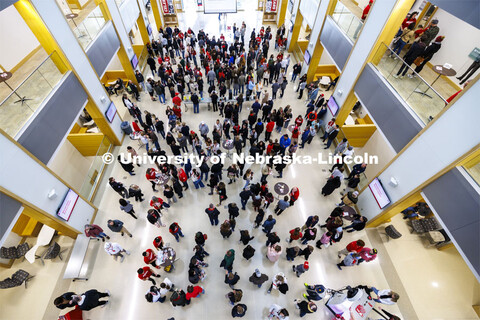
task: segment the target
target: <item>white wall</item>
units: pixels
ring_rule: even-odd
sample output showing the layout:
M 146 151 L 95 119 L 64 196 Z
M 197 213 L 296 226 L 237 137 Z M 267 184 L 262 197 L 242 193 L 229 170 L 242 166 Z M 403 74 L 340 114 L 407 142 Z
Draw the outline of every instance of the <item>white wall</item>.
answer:
M 342 75 L 337 83 L 336 90 L 333 95 L 340 107 L 343 105 L 349 93 L 353 88 L 357 76 L 361 71 L 361 69 L 373 46 L 378 36 L 382 31 L 385 24 L 397 1 L 395 0 L 377 0 L 375 4 L 372 8 L 368 16 L 365 24 L 353 48 L 351 55 L 344 68 Z M 340 89 L 344 94 L 339 94 Z
M 301 0 L 299 8 L 305 22 L 306 21 L 310 27 L 311 28 L 313 28 L 314 22 L 315 24 L 316 14 L 320 4 L 320 0 Z M 323 1 L 321 2 L 325 2 L 327 1 Z
M 378 177 L 384 182 L 384 187 L 392 202 L 396 202 L 470 150 L 480 142 L 480 135 L 478 129 L 478 120 L 480 116 L 478 105 L 480 98 L 480 81 L 467 90 L 457 102 L 440 117 L 418 138 Z M 381 213 L 370 191 L 367 189 L 360 195 L 358 203 L 361 213 L 371 218 Z M 459 129 L 461 134 L 452 134 L 452 123 L 461 124 Z M 398 186 L 394 188 L 387 183 L 394 176 L 398 181 Z
M 57 3 L 65 15 L 72 13 L 72 12 L 66 0 L 56 0 Z
M 430 62 L 434 65 L 448 63 L 452 65 L 453 69 L 457 71 L 457 76 L 463 74 L 473 61 L 467 55 L 476 47 L 480 47 L 480 30 L 463 21 L 443 10 L 439 8 L 433 17 L 439 20 L 438 26 L 440 29 L 439 35 L 445 36 L 445 39 L 443 40 L 441 49 L 435 54 Z M 458 84 L 459 82 L 454 76 L 449 78 Z
M 51 215 L 54 219 L 59 220 L 56 216 L 56 212 L 68 190 L 67 186 L 44 168 L 36 161 L 3 135 L 0 135 L 0 150 L 4 150 L 0 155 L 0 186 Z M 79 231 L 83 230 L 84 225 L 90 222 L 94 213 L 94 208 L 80 198 L 79 198 L 71 217 L 67 224 Z M 50 200 L 47 196 L 52 189 L 56 189 L 57 197 Z
M 11 5 L 0 12 L 0 42 L 2 49 L 0 49 L 0 64 L 8 71 L 14 67 L 31 52 L 40 45 L 40 44 L 23 19 L 13 5 Z M 14 26 L 14 32 L 12 32 L 12 27 Z
M 119 10 L 120 10 L 121 17 L 123 21 L 123 23 L 127 32 L 128 33 L 134 26 L 140 13 L 138 5 L 136 0 L 125 0 L 122 4 Z

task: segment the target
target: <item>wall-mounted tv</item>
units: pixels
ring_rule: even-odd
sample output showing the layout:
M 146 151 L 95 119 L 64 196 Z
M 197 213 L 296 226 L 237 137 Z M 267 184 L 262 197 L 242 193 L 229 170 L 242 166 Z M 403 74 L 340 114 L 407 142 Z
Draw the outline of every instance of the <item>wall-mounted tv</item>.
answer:
M 116 106 L 115 106 L 113 102 L 111 102 L 107 110 L 105 111 L 105 115 L 107 119 L 110 123 L 112 123 L 115 116 L 117 112 Z
M 138 59 L 136 55 L 135 53 L 131 60 L 131 63 L 134 70 L 137 67 L 138 63 Z
M 369 185 L 369 189 L 370 189 L 380 209 L 382 209 L 392 202 L 391 201 L 385 191 L 381 182 L 378 178 L 375 178 Z
M 304 54 L 304 60 L 307 65 L 309 65 L 311 58 L 310 52 L 307 49 Z
M 333 96 L 331 96 L 328 101 L 327 104 L 327 106 L 333 116 L 335 116 L 339 109 L 339 107 L 335 100 Z
M 149 24 L 147 25 L 147 29 L 148 35 L 150 35 L 151 37 L 152 33 L 152 29 L 151 24 Z
M 57 216 L 58 216 L 63 219 L 63 220 L 68 221 L 72 213 L 77 201 L 78 201 L 79 195 L 76 193 L 71 189 L 69 189 L 63 200 L 61 205 L 60 206 L 57 210 Z

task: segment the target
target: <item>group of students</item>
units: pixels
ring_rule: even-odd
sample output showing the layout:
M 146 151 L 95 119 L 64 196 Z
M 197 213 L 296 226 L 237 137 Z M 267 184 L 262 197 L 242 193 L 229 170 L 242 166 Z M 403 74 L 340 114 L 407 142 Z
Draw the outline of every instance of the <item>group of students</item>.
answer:
M 150 56 L 148 63 L 154 77 L 146 80 L 137 72 L 137 80 L 153 99 L 165 103 L 165 90 L 168 86 L 174 107 L 166 110 L 170 130 L 166 134 L 163 121 L 147 111 L 143 112 L 125 96 L 122 100 L 134 118 L 133 126 L 135 131 L 141 132 L 149 155 L 167 155 L 160 145 L 157 133 L 163 137 L 174 155 L 179 155 L 181 150 L 188 153 L 188 146 L 206 160 L 196 169 L 189 161 L 180 166 L 156 163 L 157 168 L 146 168 L 146 177 L 155 193 L 157 185 L 162 185 L 164 200 L 157 194 L 151 198 L 147 220 L 156 227 L 167 227 L 162 221 L 162 212 L 182 198 L 191 180 L 196 190 L 204 187 L 208 180 L 209 195 L 217 194 L 219 199 L 217 206 L 212 203 L 205 211 L 213 227 L 218 225 L 220 213 L 217 207 L 227 198 L 227 185 L 242 179 L 244 184 L 240 195 L 240 207 L 234 201 L 227 205 L 228 217 L 220 226 L 220 234 L 227 239 L 233 234 L 240 208 L 244 211 L 250 199 L 256 214 L 253 228 L 261 227 L 266 236 L 266 259 L 272 263 L 277 262 L 283 252 L 280 243 L 280 238 L 274 230 L 277 219 L 265 213 L 275 199 L 266 182 L 275 169 L 280 179 L 287 164 L 269 162 L 262 167 L 259 182 L 253 183 L 254 173 L 250 168 L 244 171 L 245 163 L 232 164 L 226 170 L 221 163 L 208 166 L 209 156 L 221 153 L 220 145 L 222 141 L 231 140 L 237 153 L 241 154 L 249 141 L 249 154 L 283 155 L 291 154 L 311 143 L 322 124 L 322 118 L 326 112 L 326 102 L 317 85 L 299 87 L 300 97 L 307 88 L 307 113 L 294 118 L 292 107 L 273 109 L 277 91 L 281 89 L 280 99 L 287 84 L 286 74 L 290 60 L 280 51 L 276 58 L 268 54 L 271 35 L 270 27 L 260 29 L 259 33 L 252 32 L 248 50 L 244 48 L 244 31 L 229 46 L 222 34 L 217 41 L 200 30 L 196 36 L 190 28 L 184 33 L 177 28 L 168 27 L 164 30 L 160 29 L 160 38 L 149 47 Z M 166 277 L 158 287 L 155 279 L 161 276 L 150 267 L 158 268 L 155 251 L 149 248 L 142 253 L 146 266 L 137 270 L 138 279 L 152 282 L 144 298 L 149 302 L 163 302 L 169 297 L 172 306 L 184 306 L 206 291 L 197 284 L 206 278 L 206 258 L 209 254 L 205 249 L 206 234 L 199 230 L 195 235 L 194 254 L 189 263 L 188 274 L 190 284 L 185 291 L 178 288 Z M 185 93 L 190 92 L 195 109 L 198 113 L 198 100 L 194 97 L 197 93 L 203 98 L 203 74 L 200 67 L 203 67 L 214 108 L 224 119 L 215 121 L 212 132 L 203 120 L 198 127 L 198 134 L 181 120 L 181 102 Z M 292 266 L 292 273 L 299 277 L 310 269 L 308 260 L 315 248 L 307 243 L 316 239 L 318 216 L 310 216 L 302 227 L 296 227 L 289 232 L 288 244 L 298 240 L 305 248 L 294 246 L 285 249 L 287 260 L 293 261 L 302 255 L 306 261 Z M 349 226 L 343 228 L 343 210 L 338 206 L 321 227 L 327 229 L 316 245 L 319 250 L 340 241 L 344 229 L 363 230 L 367 219 L 357 215 Z M 241 302 L 242 290 L 237 287 L 240 277 L 233 269 L 235 250 L 230 248 L 219 265 L 225 269 L 225 282 L 233 290 L 225 295 L 232 307 L 231 317 L 244 317 L 248 307 Z M 375 259 L 377 250 L 366 248 L 359 239 L 338 253 L 347 256 L 338 264 L 339 268 Z M 123 184 L 111 177 L 108 184 L 121 196 L 119 208 L 137 220 L 134 209 L 128 198 L 133 196 L 137 202 L 144 201 L 142 190 L 136 185 L 131 185 L 128 190 Z M 322 285 L 306 285 L 305 300 L 299 298 L 294 302 L 302 317 L 317 310 L 316 300 Z M 364 164 L 355 166 L 348 178 L 349 183 L 339 205 L 354 205 L 358 194 L 354 190 L 359 174 L 365 170 Z M 299 199 L 299 187 L 293 187 L 287 195 L 278 200 L 273 211 L 278 217 Z M 273 276 L 267 293 L 276 290 L 284 294 L 289 290 L 286 274 L 279 272 Z M 240 243 L 244 245 L 242 256 L 249 261 L 257 250 L 248 242 L 254 239 L 247 230 L 240 230 Z M 333 119 L 327 124 L 323 138 L 328 149 L 338 133 L 338 127 Z M 289 313 L 286 308 L 273 304 L 269 310 L 269 319 L 288 319 Z M 130 253 L 117 243 L 105 242 L 105 250 L 116 258 Z M 111 231 L 132 236 L 120 219 L 110 219 L 107 226 Z M 268 276 L 255 269 L 248 281 L 260 288 L 268 280 Z M 104 240 L 109 238 L 99 226 L 93 225 L 85 229 L 85 234 Z M 184 235 L 178 222 L 172 222 L 167 229 L 178 243 Z M 245 100 L 254 99 L 248 117 L 242 121 L 240 115 L 244 99 L 244 86 L 246 86 Z M 292 119 L 294 124 L 290 134 L 283 134 L 280 139 L 272 139 L 273 130 L 280 133 L 290 125 Z M 164 249 L 163 237 L 159 236 L 152 242 L 158 252 Z M 332 169 L 332 179 L 336 179 L 343 169 L 339 164 Z M 346 155 L 353 149 L 346 144 L 344 148 L 339 148 L 334 152 Z M 300 64 L 294 66 L 291 82 L 295 80 L 301 69 Z M 134 165 L 122 162 L 122 167 L 132 175 Z M 229 94 L 238 95 L 235 101 L 226 101 Z M 228 183 L 223 182 L 222 170 L 227 172 Z M 272 94 L 261 85 L 266 85 L 272 85 Z M 131 146 L 126 150 L 134 156 L 136 152 Z M 280 30 L 276 39 L 281 39 L 284 31 Z M 217 90 L 220 97 L 226 100 L 216 100 Z M 181 59 L 175 70 L 176 59 Z M 304 76 L 299 82 L 307 82 Z

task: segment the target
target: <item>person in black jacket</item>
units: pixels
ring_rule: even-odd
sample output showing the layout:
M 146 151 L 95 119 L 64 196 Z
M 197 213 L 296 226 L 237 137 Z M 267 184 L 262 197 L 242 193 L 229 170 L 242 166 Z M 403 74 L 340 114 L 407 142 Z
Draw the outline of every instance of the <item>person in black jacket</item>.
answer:
M 98 291 L 94 289 L 90 290 L 89 290 L 84 293 L 80 295 L 75 295 L 72 297 L 72 301 L 79 306 L 80 309 L 83 310 L 88 311 L 98 306 L 104 305 L 108 303 L 108 299 L 107 301 L 104 300 L 100 301 L 99 299 L 110 296 L 110 292 L 108 290 L 104 293 Z
M 245 315 L 247 310 L 247 306 L 244 304 L 237 304 L 232 308 L 232 312 L 231 313 L 233 318 L 238 317 L 242 317 Z
M 233 289 L 235 284 L 237 284 L 240 279 L 240 277 L 236 272 L 234 273 L 230 271 L 226 270 L 225 271 L 225 278 L 224 282 L 229 285 L 229 287 Z
M 77 294 L 73 292 L 67 292 L 58 297 L 54 300 L 54 304 L 57 308 L 62 309 L 68 308 L 69 307 L 73 307 L 76 305 L 72 300 L 73 296 L 74 296 Z
M 228 207 L 229 219 L 234 219 L 238 217 L 239 215 L 239 209 L 236 203 L 231 203 L 227 205 L 229 206 Z
M 254 237 L 250 235 L 248 230 L 240 230 L 240 240 L 238 240 L 244 244 L 242 245 L 248 245 L 249 242 L 254 239 Z
M 240 196 L 241 200 L 242 210 L 246 210 L 245 206 L 252 195 L 252 193 L 248 187 L 241 192 L 240 191 Z
M 117 159 L 124 170 L 130 174 L 131 176 L 135 175 L 133 163 L 130 161 L 129 163 L 128 160 L 126 159 L 120 159 L 122 158 L 121 155 L 118 155 Z M 127 161 L 128 163 L 126 163 Z
M 409 74 L 406 75 L 410 78 L 412 78 L 416 76 L 416 74 L 420 73 L 423 68 L 427 63 L 427 62 L 431 60 L 434 54 L 439 51 L 441 47 L 441 43 L 445 37 L 443 36 L 438 36 L 433 43 L 426 48 L 423 54 L 420 55 L 420 57 L 424 58 L 423 62 L 415 68 L 415 73 Z
M 246 259 L 248 260 L 252 257 L 254 256 L 255 250 L 251 245 L 248 245 L 244 248 L 242 256 Z
M 199 113 L 199 99 L 198 95 L 195 92 L 191 95 L 190 100 L 192 101 L 193 105 L 194 114 L 195 113 Z
M 409 68 L 408 67 L 414 62 L 416 58 L 420 56 L 424 53 L 426 46 L 426 45 L 424 41 L 426 40 L 426 35 L 422 35 L 419 42 L 414 42 L 409 50 L 404 56 L 403 58 L 404 62 L 398 71 L 396 75 L 394 75 L 394 78 L 403 78 L 407 72 Z
M 336 137 L 338 134 L 340 126 L 336 124 L 334 130 L 331 131 L 328 135 L 327 140 L 328 138 L 326 145 L 325 143 L 326 147 L 323 149 L 328 149 L 333 141 Z

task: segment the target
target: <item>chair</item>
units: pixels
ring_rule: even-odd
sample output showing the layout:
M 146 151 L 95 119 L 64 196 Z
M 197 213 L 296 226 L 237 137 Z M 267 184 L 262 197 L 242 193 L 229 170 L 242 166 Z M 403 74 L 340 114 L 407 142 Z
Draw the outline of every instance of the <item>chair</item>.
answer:
M 43 265 L 45 265 L 45 264 L 44 260 L 49 259 L 53 260 L 54 259 L 58 256 L 61 260 L 63 260 L 62 253 L 66 251 L 67 251 L 67 249 L 61 250 L 61 249 L 60 245 L 56 242 L 55 242 L 42 254 L 43 255 L 39 257 Z
M 390 238 L 393 239 L 397 239 L 403 236 L 402 235 L 393 225 L 388 225 L 390 226 L 385 227 L 385 233 L 387 236 L 387 240 L 388 242 Z
M 5 248 L 7 247 L 2 247 L 0 250 L 0 258 L 5 259 L 17 259 L 25 256 L 25 255 L 28 251 L 30 248 L 28 244 L 29 243 L 24 243 L 22 244 L 21 244 L 16 247 L 11 247 Z
M 25 288 L 27 288 L 27 282 L 33 278 L 35 276 L 30 276 L 30 274 L 24 270 L 20 269 L 13 274 L 11 278 L 3 279 L 5 280 L 0 281 L 0 289 L 5 289 L 20 286 L 24 283 L 25 283 Z

